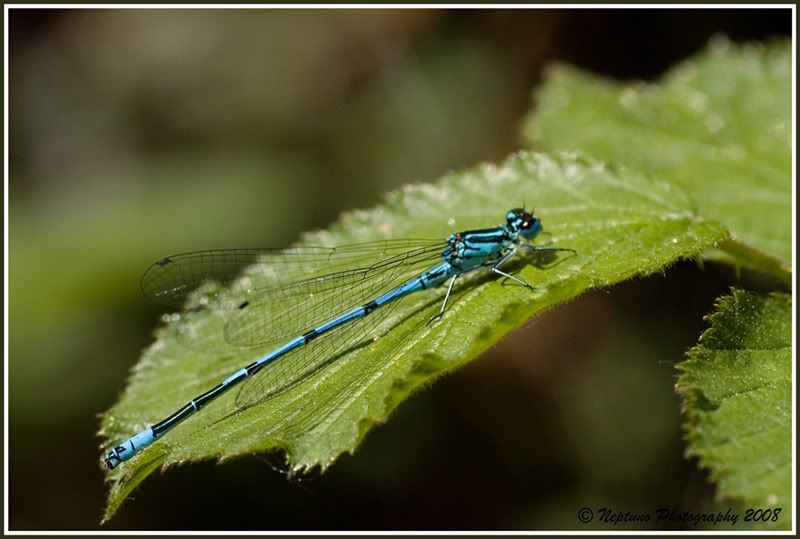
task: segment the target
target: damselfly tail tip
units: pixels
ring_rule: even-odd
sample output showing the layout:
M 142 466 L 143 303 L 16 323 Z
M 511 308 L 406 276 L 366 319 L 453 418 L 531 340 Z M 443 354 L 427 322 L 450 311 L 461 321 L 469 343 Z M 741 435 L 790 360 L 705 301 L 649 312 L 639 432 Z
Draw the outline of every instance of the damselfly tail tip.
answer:
M 121 460 L 114 449 L 106 453 L 103 459 L 103 462 L 107 470 L 112 470 L 118 466 Z
M 109 455 L 105 455 L 104 460 L 104 465 L 107 471 L 108 470 L 113 470 L 116 466 L 116 465 L 112 460 Z

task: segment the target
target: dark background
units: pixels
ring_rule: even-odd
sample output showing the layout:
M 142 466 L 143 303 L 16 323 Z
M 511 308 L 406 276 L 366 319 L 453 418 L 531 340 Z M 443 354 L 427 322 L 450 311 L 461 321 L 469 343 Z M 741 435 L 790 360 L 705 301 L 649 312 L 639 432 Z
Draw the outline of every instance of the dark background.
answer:
M 790 10 L 410 10 L 402 11 L 18 10 L 10 11 L 10 179 L 9 528 L 14 529 L 95 529 L 103 512 L 105 489 L 99 463 L 98 416 L 113 404 L 160 314 L 138 294 L 138 275 L 149 262 L 165 254 L 207 247 L 288 245 L 303 231 L 328 225 L 341 211 L 377 204 L 382 193 L 408 182 L 431 181 L 446 171 L 501 159 L 520 145 L 519 127 L 546 64 L 558 60 L 618 79 L 656 79 L 666 68 L 702 49 L 715 33 L 742 41 L 790 35 Z M 373 430 L 354 456 L 344 455 L 323 476 L 291 484 L 262 457 L 187 466 L 149 477 L 105 529 L 586 529 L 576 518 L 580 507 L 652 512 L 661 506 L 693 511 L 713 507 L 714 489 L 693 462 L 684 459 L 674 364 L 696 341 L 715 298 L 736 283 L 758 288 L 754 275 L 736 276 L 724 266 L 682 263 L 659 275 L 590 293 L 537 319 L 477 360 L 405 402 L 386 424 Z

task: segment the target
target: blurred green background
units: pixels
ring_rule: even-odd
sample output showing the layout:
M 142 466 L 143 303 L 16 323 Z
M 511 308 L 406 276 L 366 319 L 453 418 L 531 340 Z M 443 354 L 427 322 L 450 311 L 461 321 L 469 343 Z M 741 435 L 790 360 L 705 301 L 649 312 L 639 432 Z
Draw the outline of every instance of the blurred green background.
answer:
M 785 10 L 404 10 L 242 10 L 10 10 L 10 175 L 9 528 L 14 529 L 98 529 L 106 492 L 99 463 L 98 418 L 118 397 L 161 312 L 140 295 L 137 279 L 150 261 L 166 254 L 202 248 L 289 245 L 305 230 L 327 226 L 341 211 L 376 204 L 382 193 L 408 182 L 431 181 L 448 170 L 501 159 L 520 145 L 519 126 L 546 63 L 559 59 L 610 77 L 651 79 L 703 47 L 716 32 L 740 41 L 790 35 L 791 13 Z M 263 458 L 187 466 L 147 480 L 105 529 L 586 529 L 576 518 L 580 507 L 652 512 L 660 506 L 699 511 L 713 502 L 713 486 L 682 454 L 679 399 L 674 395 L 674 363 L 695 342 L 715 298 L 738 280 L 727 268 L 684 263 L 660 275 L 589 294 L 538 319 L 471 364 L 404 403 L 387 424 L 374 430 L 355 454 L 343 456 L 324 476 L 290 483 Z M 745 285 L 759 287 L 755 277 L 744 274 Z

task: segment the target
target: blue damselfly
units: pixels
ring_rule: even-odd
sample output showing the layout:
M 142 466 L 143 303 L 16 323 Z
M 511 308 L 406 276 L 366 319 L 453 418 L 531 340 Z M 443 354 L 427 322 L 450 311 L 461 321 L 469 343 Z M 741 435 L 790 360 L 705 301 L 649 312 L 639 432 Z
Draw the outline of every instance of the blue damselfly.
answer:
M 183 308 L 227 308 L 233 313 L 225 327 L 225 341 L 240 346 L 261 346 L 272 343 L 280 345 L 191 400 L 173 414 L 114 447 L 104 457 L 106 468 L 112 469 L 156 441 L 177 425 L 236 385 L 246 381 L 236 398 L 236 406 L 246 409 L 290 387 L 322 367 L 339 352 L 367 337 L 399 300 L 413 293 L 447 283 L 447 290 L 439 311 L 429 322 L 443 316 L 457 278 L 482 267 L 531 289 L 530 284 L 500 268 L 521 248 L 530 251 L 575 251 L 565 248 L 528 244 L 542 229 L 541 221 L 527 210 L 517 208 L 506 213 L 506 223 L 501 226 L 452 234 L 445 240 L 387 240 L 335 248 L 319 247 L 298 247 L 286 250 L 238 249 L 193 252 L 163 258 L 151 265 L 142 277 L 142 288 L 146 295 L 169 306 Z M 192 292 L 209 280 L 230 286 L 226 292 L 202 295 L 202 305 L 191 306 Z M 259 270 L 238 275 L 246 263 L 255 264 Z

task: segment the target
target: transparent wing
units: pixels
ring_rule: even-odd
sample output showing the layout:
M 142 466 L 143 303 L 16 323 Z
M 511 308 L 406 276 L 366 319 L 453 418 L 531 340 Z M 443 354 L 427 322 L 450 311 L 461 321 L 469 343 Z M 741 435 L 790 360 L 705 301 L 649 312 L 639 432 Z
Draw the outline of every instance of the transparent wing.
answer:
M 372 334 L 404 298 L 400 299 L 371 312 L 368 316 L 354 320 L 327 333 L 296 349 L 265 367 L 251 379 L 245 382 L 236 399 L 237 408 L 248 408 L 292 387 L 336 360 L 341 356 L 369 341 Z M 320 322 L 329 320 L 348 310 L 382 294 L 418 275 L 438 259 L 440 245 L 434 253 L 409 255 L 402 264 L 395 260 L 383 267 L 367 272 L 367 276 L 352 290 L 345 294 L 349 299 L 358 298 L 358 301 L 343 301 L 338 295 L 329 295 L 326 300 L 313 304 L 320 314 Z M 315 324 L 300 331 L 310 330 Z M 291 336 L 301 334 L 295 331 Z
M 305 247 L 282 250 L 260 249 L 239 249 L 186 253 L 165 258 L 149 267 L 142 279 L 142 290 L 152 299 L 173 307 L 230 309 L 224 331 L 226 341 L 241 346 L 258 346 L 296 337 L 400 285 L 439 261 L 445 246 L 443 240 L 388 240 L 335 248 Z M 237 407 L 249 407 L 293 386 L 357 345 L 372 333 L 398 304 L 399 300 L 374 311 L 368 316 L 338 327 L 271 363 L 244 384 L 237 397 Z M 211 281 L 225 286 L 203 289 L 203 284 Z
M 183 306 L 188 309 L 209 308 L 229 310 L 224 327 L 220 329 L 227 343 L 249 347 L 278 342 L 292 338 L 334 317 L 345 310 L 366 302 L 392 283 L 402 268 L 421 271 L 424 266 L 433 264 L 440 256 L 445 246 L 441 240 L 386 240 L 334 248 L 316 247 L 301 247 L 284 250 L 256 249 L 238 249 L 194 252 L 171 256 L 160 260 L 149 267 L 142 278 L 142 290 L 152 299 L 174 307 Z M 191 333 L 181 338 L 189 348 L 193 347 Z M 202 286 L 214 281 L 224 286 Z
M 277 283 L 273 286 L 260 288 L 258 293 L 250 293 L 248 299 L 240 304 L 227 323 L 225 330 L 225 341 L 241 346 L 255 346 L 283 341 L 297 336 L 323 323 L 388 291 L 441 260 L 442 244 L 432 246 L 417 247 L 374 262 L 368 265 L 362 261 L 357 267 L 308 278 L 286 284 Z
M 439 246 L 444 247 L 442 239 L 434 240 L 386 240 L 336 247 L 297 247 L 286 249 L 259 248 L 207 250 L 177 254 L 160 259 L 147 268 L 141 280 L 141 287 L 144 294 L 155 301 L 171 307 L 190 309 L 202 307 L 233 309 L 253 296 L 261 295 L 265 290 L 315 278 L 321 278 L 318 286 L 321 291 L 326 286 L 324 276 L 329 276 L 329 285 L 335 285 L 337 274 L 365 266 L 369 266 L 411 250 Z M 248 279 L 237 287 L 233 295 L 226 288 L 244 273 Z M 204 284 L 213 282 L 222 285 L 205 291 L 199 290 Z M 249 271 L 243 272 L 247 266 L 252 266 Z

